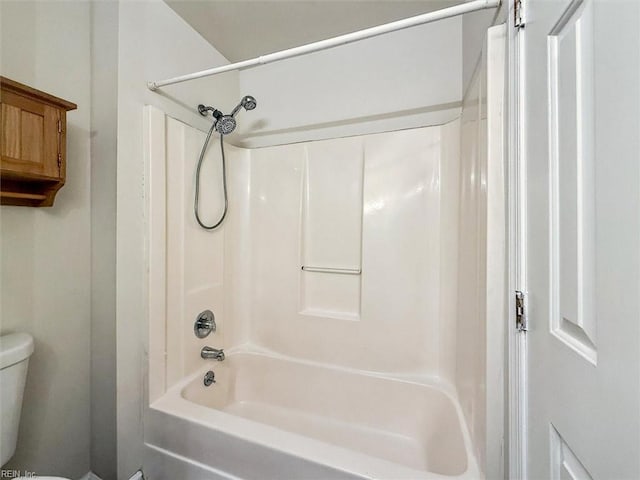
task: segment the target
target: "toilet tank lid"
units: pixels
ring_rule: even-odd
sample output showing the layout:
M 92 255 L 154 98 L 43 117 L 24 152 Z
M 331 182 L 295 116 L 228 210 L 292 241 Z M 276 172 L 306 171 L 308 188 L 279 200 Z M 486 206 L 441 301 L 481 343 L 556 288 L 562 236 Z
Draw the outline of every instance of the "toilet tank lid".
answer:
M 33 352 L 34 348 L 34 343 L 31 335 L 24 333 L 15 333 L 11 334 L 0 336 L 0 369 L 3 369 L 27 359 Z

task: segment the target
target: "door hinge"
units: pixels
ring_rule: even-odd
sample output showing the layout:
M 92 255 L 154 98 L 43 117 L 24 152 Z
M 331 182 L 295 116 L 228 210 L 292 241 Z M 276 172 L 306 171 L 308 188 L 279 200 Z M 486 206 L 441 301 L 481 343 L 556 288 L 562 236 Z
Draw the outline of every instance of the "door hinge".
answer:
M 514 28 L 519 29 L 524 28 L 525 24 L 523 12 L 523 4 L 524 0 L 514 0 Z
M 520 291 L 515 291 L 515 308 L 516 326 L 516 330 L 520 332 L 524 332 L 528 331 L 528 323 L 526 314 L 525 297 L 524 293 Z
M 62 133 L 62 123 L 60 119 L 57 121 L 58 133 Z

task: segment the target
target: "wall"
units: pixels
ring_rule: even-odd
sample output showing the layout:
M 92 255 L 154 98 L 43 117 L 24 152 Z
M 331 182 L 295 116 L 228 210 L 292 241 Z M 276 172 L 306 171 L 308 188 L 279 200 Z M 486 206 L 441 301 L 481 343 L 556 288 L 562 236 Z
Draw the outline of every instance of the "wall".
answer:
M 91 9 L 91 180 L 91 411 L 91 469 L 103 480 L 115 480 L 117 467 L 116 410 L 116 318 L 115 314 L 116 298 L 116 172 L 117 114 L 118 2 L 91 2 Z
M 151 229 L 167 245 L 151 244 L 152 278 L 166 278 L 166 288 L 150 292 L 154 298 L 151 354 L 152 402 L 174 383 L 201 366 L 199 351 L 205 345 L 228 348 L 246 343 L 296 357 L 366 370 L 425 375 L 453 384 L 455 367 L 455 326 L 458 157 L 459 122 L 441 126 L 251 150 L 227 147 L 230 215 L 220 229 L 209 233 L 197 226 L 193 216 L 193 173 L 204 134 L 153 109 L 150 118 L 150 165 L 166 163 L 166 172 L 152 171 L 150 199 L 153 211 Z M 206 156 L 202 174 L 203 183 L 202 212 L 207 221 L 218 217 L 222 206 L 221 186 L 210 180 L 221 178 L 218 144 L 213 142 Z M 197 341 L 191 332 L 195 316 L 206 307 L 215 312 L 218 330 L 209 338 Z M 361 269 L 362 275 L 342 275 L 301 271 L 301 265 Z M 166 318 L 166 328 L 158 327 L 159 318 Z M 173 180 L 165 190 L 163 175 Z M 441 185 L 452 189 L 443 194 Z M 441 224 L 452 229 L 443 233 Z
M 288 143 L 309 140 L 340 137 L 446 123 L 459 116 L 462 87 L 462 18 L 453 18 L 338 47 L 240 72 L 240 91 L 257 97 L 258 108 L 243 120 L 241 145 L 251 147 Z
M 290 356 L 366 370 L 439 375 L 440 353 L 440 329 L 448 327 L 439 322 L 440 200 L 441 127 L 432 127 L 396 132 L 259 149 L 251 151 L 251 210 L 252 308 L 250 338 L 252 343 Z M 361 276 L 302 272 L 300 268 L 304 264 L 320 267 L 362 268 Z M 317 205 L 312 205 L 315 190 Z
M 466 14 L 462 16 L 462 80 L 461 84 L 463 97 L 470 87 L 471 81 L 475 71 L 479 64 L 483 46 L 486 36 L 487 29 L 493 25 L 497 25 L 506 22 L 506 17 L 510 10 L 512 2 L 502 2 L 498 9 L 481 10 L 476 12 Z
M 251 210 L 253 301 L 250 336 L 253 343 L 291 356 L 367 370 L 424 374 L 441 376 L 446 348 L 441 338 L 452 324 L 440 323 L 440 206 L 441 163 L 458 161 L 456 156 L 443 157 L 443 128 L 432 127 L 397 132 L 252 150 L 251 180 L 252 202 Z M 339 190 L 359 188 L 362 203 L 358 219 L 360 229 L 350 235 L 344 212 L 359 206 L 336 202 Z M 301 272 L 299 267 L 305 263 L 314 266 L 360 267 L 363 275 L 355 277 Z M 314 222 L 309 213 L 309 194 L 315 187 L 322 212 L 315 212 L 317 228 L 304 236 L 305 224 Z M 340 263 L 330 261 L 338 250 L 341 258 L 353 234 L 358 250 Z M 362 163 L 359 174 L 348 165 L 359 159 Z M 322 180 L 314 176 L 327 176 L 328 188 L 322 191 Z M 336 300 L 350 291 L 351 298 Z M 324 263 L 314 260 L 313 256 L 327 259 Z M 455 144 L 457 135 L 446 137 Z M 320 251 L 315 254 L 306 253 L 313 248 Z M 326 251 L 332 243 L 336 249 Z M 330 282 L 341 282 L 333 287 Z
M 487 196 L 486 187 L 487 165 L 486 138 L 486 70 L 479 67 L 473 76 L 470 87 L 464 100 L 461 128 L 460 207 L 458 289 L 465 295 L 458 297 L 456 383 L 461 404 L 476 447 L 479 464 L 484 466 L 485 454 L 486 360 L 485 355 L 486 333 L 486 279 L 484 273 L 486 266 L 486 241 L 487 231 L 486 220 Z
M 463 103 L 461 130 L 458 262 L 458 290 L 456 366 L 456 385 L 461 406 L 473 439 L 479 464 L 489 478 L 502 478 L 504 419 L 505 326 L 508 317 L 506 309 L 506 213 L 504 146 L 505 142 L 503 109 L 504 105 L 505 40 L 503 26 L 489 29 L 489 38 L 482 51 L 482 61 L 478 64 Z
M 90 74 L 90 4 L 85 2 L 1 2 L 2 32 L 1 70 L 3 75 L 77 103 L 79 109 L 68 113 L 67 146 L 67 184 L 61 189 L 52 208 L 1 207 L 1 332 L 26 331 L 35 337 L 35 351 L 30 361 L 18 443 L 16 454 L 6 467 L 77 478 L 90 470 L 89 442 L 90 438 L 90 353 L 91 277 L 90 246 L 91 239 L 90 210 Z
M 117 376 L 118 478 L 127 478 L 140 466 L 144 456 L 142 413 L 147 402 L 146 377 L 148 340 L 147 307 L 146 231 L 148 218 L 145 209 L 149 172 L 145 171 L 143 135 L 144 105 L 155 105 L 174 118 L 205 130 L 211 123 L 197 113 L 196 106 L 200 103 L 212 104 L 226 110 L 232 108 L 239 99 L 237 74 L 231 73 L 212 79 L 203 79 L 166 88 L 156 93 L 149 91 L 145 82 L 228 63 L 216 50 L 194 31 L 162 1 L 145 2 L 122 2 L 119 8 L 118 64 L 117 171 L 117 272 L 116 308 L 117 324 Z
M 206 133 L 166 115 L 159 108 L 145 107 L 145 143 L 148 147 L 149 179 L 149 314 L 152 324 L 149 341 L 149 400 L 151 404 L 164 394 L 168 388 L 202 365 L 200 351 L 205 345 L 217 348 L 228 348 L 248 341 L 248 303 L 245 295 L 250 284 L 249 189 L 250 150 L 225 145 L 229 212 L 222 225 L 214 230 L 205 230 L 198 225 L 194 216 L 195 170 Z M 205 224 L 212 225 L 219 220 L 224 204 L 219 139 L 211 139 L 202 164 L 199 200 L 200 217 Z M 217 330 L 205 339 L 198 339 L 193 333 L 194 320 L 205 309 L 213 311 Z
M 241 313 L 245 304 L 250 265 L 248 224 L 250 151 L 225 145 L 229 207 L 228 214 L 221 226 L 211 231 L 201 228 L 196 222 L 193 207 L 195 188 L 194 174 L 200 151 L 206 137 L 205 133 L 166 116 L 166 175 L 172 179 L 166 190 L 166 226 L 168 255 L 166 261 L 167 295 L 166 302 L 167 333 L 165 341 L 166 362 L 167 368 L 166 381 L 169 386 L 201 366 L 200 350 L 206 345 L 216 348 L 227 348 L 247 340 L 242 332 L 248 318 Z M 223 211 L 224 202 L 219 137 L 211 140 L 203 161 L 200 180 L 199 209 L 201 219 L 208 225 L 216 223 Z M 199 313 L 207 309 L 214 313 L 217 327 L 216 332 L 205 339 L 197 339 L 193 333 L 193 324 Z
M 508 370 L 507 339 L 510 305 L 508 277 L 509 273 L 507 245 L 508 239 L 507 200 L 508 196 L 507 179 L 508 164 L 507 143 L 506 80 L 507 51 L 506 38 L 507 26 L 502 24 L 490 28 L 487 33 L 486 55 L 487 69 L 487 224 L 486 279 L 487 283 L 486 330 L 486 382 L 487 386 L 486 425 L 486 478 L 504 478 L 508 463 L 507 442 L 508 431 L 507 420 L 507 384 L 506 379 Z
M 449 327 L 441 330 L 440 345 L 441 357 L 439 369 L 443 378 L 455 384 L 457 355 L 457 328 L 458 300 L 460 293 L 458 286 L 458 258 L 460 194 L 461 136 L 461 126 L 459 119 L 441 127 L 442 145 L 442 154 L 440 184 L 440 306 L 439 322 Z

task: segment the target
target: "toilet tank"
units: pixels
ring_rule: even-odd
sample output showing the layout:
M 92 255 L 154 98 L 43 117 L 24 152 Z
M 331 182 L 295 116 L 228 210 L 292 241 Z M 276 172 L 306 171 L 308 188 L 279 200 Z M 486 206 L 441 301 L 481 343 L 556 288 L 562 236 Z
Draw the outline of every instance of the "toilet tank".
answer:
M 14 454 L 16 446 L 25 383 L 29 358 L 33 351 L 33 338 L 24 332 L 0 336 L 0 466 L 4 465 Z

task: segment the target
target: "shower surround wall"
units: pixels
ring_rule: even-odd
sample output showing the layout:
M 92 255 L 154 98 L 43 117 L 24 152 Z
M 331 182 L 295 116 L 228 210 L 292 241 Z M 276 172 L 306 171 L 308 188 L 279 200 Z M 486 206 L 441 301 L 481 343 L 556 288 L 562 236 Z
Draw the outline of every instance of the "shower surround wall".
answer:
M 487 478 L 503 478 L 504 466 L 503 443 L 505 416 L 504 409 L 505 343 L 507 311 L 506 226 L 506 206 L 504 144 L 504 83 L 505 27 L 501 25 L 489 29 L 483 44 L 482 55 L 473 75 L 463 102 L 461 122 L 460 191 L 458 263 L 458 287 L 459 291 L 456 321 L 457 325 L 456 371 L 455 379 L 459 400 L 474 441 L 475 453 Z
M 158 220 L 166 231 L 166 249 L 150 250 L 151 260 L 166 263 L 166 301 L 157 301 L 154 295 L 150 300 L 150 315 L 154 317 L 167 319 L 167 329 L 155 329 L 150 332 L 151 381 L 150 401 L 158 399 L 167 388 L 202 366 L 200 351 L 205 344 L 220 349 L 246 342 L 249 315 L 247 293 L 250 289 L 250 279 L 247 270 L 250 264 L 248 225 L 249 217 L 249 163 L 250 151 L 226 145 L 227 163 L 227 179 L 230 199 L 229 213 L 221 227 L 212 231 L 203 230 L 196 222 L 193 211 L 194 187 L 194 173 L 199 153 L 207 135 L 148 106 L 153 123 L 147 127 L 151 136 L 160 131 L 162 135 L 160 158 L 166 158 L 166 169 L 151 169 L 151 182 L 164 182 L 164 176 L 171 179 L 166 185 L 166 191 L 151 189 L 152 205 L 158 205 L 158 209 L 152 208 L 151 219 L 162 217 Z M 219 218 L 223 208 L 222 174 L 219 139 L 213 137 L 205 155 L 201 172 L 200 217 L 207 223 Z M 207 309 L 213 310 L 217 326 L 216 332 L 205 339 L 197 339 L 193 333 L 193 322 L 200 312 Z M 159 153 L 154 150 L 151 154 L 154 161 Z
M 252 282 L 249 342 L 289 356 L 364 370 L 424 374 L 439 376 L 453 368 L 448 364 L 454 325 L 440 320 L 440 287 L 441 257 L 450 245 L 441 245 L 441 210 L 449 207 L 441 203 L 441 183 L 456 183 L 442 176 L 442 163 L 458 162 L 457 151 L 446 142 L 456 144 L 458 124 L 454 122 L 449 125 L 251 150 L 251 274 Z M 302 271 L 301 266 L 362 270 L 361 275 Z
M 362 370 L 428 376 L 450 386 L 454 383 L 455 321 L 455 270 L 457 215 L 459 122 L 455 121 L 442 126 L 249 150 L 227 146 L 230 200 L 230 213 L 221 230 L 210 232 L 200 229 L 193 218 L 193 169 L 204 134 L 173 119 L 166 118 L 168 187 L 167 194 L 167 336 L 156 341 L 167 346 L 166 385 L 152 390 L 151 401 L 164 390 L 203 364 L 198 351 L 205 345 L 228 349 L 246 344 L 296 358 Z M 215 141 L 208 150 L 202 174 L 204 218 L 216 218 L 221 201 L 219 144 Z M 215 312 L 219 330 L 206 340 L 197 340 L 191 333 L 195 316 L 207 307 Z M 354 270 L 348 274 L 302 271 L 302 266 Z
M 439 126 L 249 150 L 226 145 L 231 213 L 219 231 L 206 231 L 197 226 L 193 215 L 194 171 L 204 133 L 147 106 L 150 177 L 149 316 L 151 324 L 149 343 L 149 409 L 147 416 L 145 469 L 151 474 L 187 468 L 164 451 L 173 450 L 161 428 L 169 420 L 152 407 L 165 404 L 174 387 L 210 363 L 199 358 L 204 345 L 225 349 L 231 363 L 239 351 L 256 351 L 348 370 L 400 376 L 437 386 L 455 398 L 455 331 L 459 137 L 459 121 Z M 202 174 L 202 217 L 207 221 L 219 216 L 222 200 L 219 140 L 213 141 L 207 153 Z M 204 340 L 193 336 L 193 322 L 200 311 L 209 308 L 215 312 L 218 330 Z M 325 269 L 345 269 L 347 273 L 303 271 L 301 266 Z M 475 460 L 460 460 L 458 469 L 474 471 Z M 197 445 L 188 446 L 190 440 L 175 452 L 187 456 Z M 195 466 L 190 466 L 202 478 L 209 478 Z M 193 442 L 219 442 L 213 437 Z M 221 373 L 216 363 L 207 367 Z M 306 388 L 298 382 L 292 388 Z

